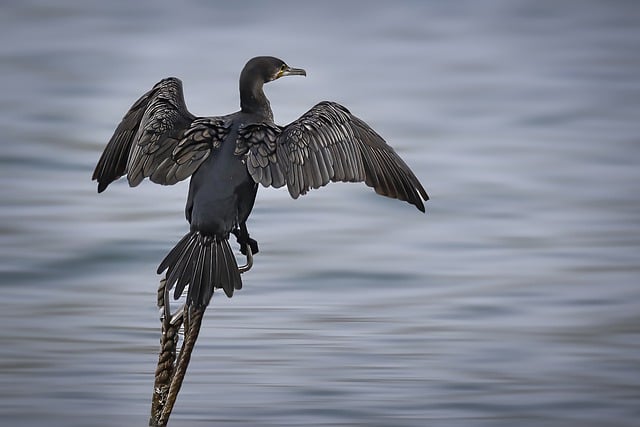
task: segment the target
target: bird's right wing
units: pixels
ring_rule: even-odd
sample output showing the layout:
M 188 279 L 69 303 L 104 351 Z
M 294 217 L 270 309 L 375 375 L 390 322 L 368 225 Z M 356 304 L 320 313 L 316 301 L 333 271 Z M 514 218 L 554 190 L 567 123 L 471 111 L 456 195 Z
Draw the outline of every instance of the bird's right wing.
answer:
M 280 187 L 286 184 L 290 194 L 294 198 L 306 194 L 309 189 L 318 188 L 331 182 L 364 182 L 379 194 L 409 202 L 420 210 L 425 211 L 423 200 L 429 200 L 426 191 L 408 166 L 382 138 L 362 120 L 353 115 L 343 105 L 325 101 L 316 105 L 298 119 L 283 128 L 262 123 L 246 125 L 240 128 L 236 154 L 246 154 L 247 168 L 254 181 L 266 186 Z
M 125 115 L 105 149 L 94 171 L 92 179 L 98 181 L 98 192 L 102 192 L 112 182 L 126 174 L 130 186 L 135 187 L 147 176 L 153 182 L 165 185 L 172 185 L 190 176 L 210 154 L 212 149 L 219 147 L 229 130 L 229 125 L 223 118 L 197 118 L 186 109 L 181 82 L 178 78 L 167 78 L 156 84 L 152 89 L 137 100 Z

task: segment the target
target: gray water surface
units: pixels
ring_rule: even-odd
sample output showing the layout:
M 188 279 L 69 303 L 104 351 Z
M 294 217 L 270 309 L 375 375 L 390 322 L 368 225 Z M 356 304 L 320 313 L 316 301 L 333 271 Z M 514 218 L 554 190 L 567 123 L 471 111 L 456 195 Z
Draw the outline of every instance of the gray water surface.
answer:
M 188 183 L 165 188 L 146 182 L 133 190 L 120 181 L 98 196 L 90 176 L 102 149 L 131 103 L 161 78 L 172 75 L 183 79 L 188 106 L 195 115 L 218 115 L 238 110 L 237 77 L 246 60 L 258 54 L 272 54 L 308 71 L 308 77 L 282 79 L 265 87 L 279 124 L 289 123 L 321 99 L 339 101 L 381 133 L 414 170 L 432 197 L 425 216 L 406 203 L 379 197 L 362 184 L 334 184 L 293 201 L 284 189 L 261 189 L 248 227 L 262 248 L 234 299 L 215 294 L 171 421 L 177 426 L 636 426 L 640 415 L 640 25 L 640 7 L 634 1 L 288 2 L 83 2 L 5 1 L 0 16 L 0 143 L 0 322 L 0 424 L 8 426 L 142 426 L 147 424 L 159 336 L 155 267 L 188 228 L 182 215 Z

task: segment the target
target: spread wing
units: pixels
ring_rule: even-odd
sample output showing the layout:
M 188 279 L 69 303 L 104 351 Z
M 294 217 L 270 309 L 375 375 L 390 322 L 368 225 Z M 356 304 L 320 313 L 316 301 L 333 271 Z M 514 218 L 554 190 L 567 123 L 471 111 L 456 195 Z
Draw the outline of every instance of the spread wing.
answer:
M 345 107 L 333 102 L 321 102 L 292 123 L 283 128 L 264 124 L 253 124 L 242 127 L 239 131 L 236 154 L 246 153 L 247 168 L 253 179 L 265 186 L 281 187 L 286 184 L 290 194 L 294 199 L 311 189 L 323 186 L 330 182 L 364 182 L 379 194 L 408 202 L 424 212 L 424 201 L 429 200 L 426 191 L 409 167 L 381 137 L 363 121 L 351 114 Z
M 190 176 L 210 154 L 212 149 L 219 147 L 229 129 L 229 125 L 221 118 L 197 118 L 187 110 L 184 99 L 181 80 L 172 77 L 160 81 L 148 92 L 135 102 L 119 124 L 101 156 L 91 178 L 98 181 L 98 192 L 102 192 L 112 182 L 126 174 L 130 185 L 134 188 L 147 176 L 153 182 L 165 185 L 172 185 Z

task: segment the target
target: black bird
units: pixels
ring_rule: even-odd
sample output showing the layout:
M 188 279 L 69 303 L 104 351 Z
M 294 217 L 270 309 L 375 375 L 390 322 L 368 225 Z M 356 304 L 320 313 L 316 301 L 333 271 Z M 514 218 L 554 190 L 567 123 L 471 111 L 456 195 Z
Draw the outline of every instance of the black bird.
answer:
M 322 101 L 287 126 L 275 125 L 269 102 L 263 91 L 263 85 L 284 76 L 297 75 L 307 76 L 305 70 L 291 67 L 278 58 L 263 56 L 250 59 L 240 74 L 240 111 L 225 116 L 196 117 L 186 109 L 181 80 L 173 77 L 162 80 L 133 104 L 122 120 L 101 156 L 92 177 L 98 181 L 98 192 L 103 192 L 110 183 L 126 174 L 130 186 L 135 187 L 145 178 L 163 185 L 172 185 L 191 176 L 188 198 L 185 211 L 190 230 L 167 255 L 158 268 L 158 274 L 166 270 L 168 290 L 175 286 L 174 298 L 178 298 L 188 284 L 187 307 L 206 308 L 215 288 L 222 288 L 229 297 L 242 286 L 239 269 L 228 240 L 231 232 L 237 237 L 242 253 L 249 256 L 258 252 L 257 242 L 249 237 L 246 222 L 252 210 L 259 184 L 278 188 L 286 185 L 293 199 L 330 182 L 364 182 L 379 194 L 409 202 L 423 212 L 428 195 L 409 167 L 375 131 L 340 104 Z

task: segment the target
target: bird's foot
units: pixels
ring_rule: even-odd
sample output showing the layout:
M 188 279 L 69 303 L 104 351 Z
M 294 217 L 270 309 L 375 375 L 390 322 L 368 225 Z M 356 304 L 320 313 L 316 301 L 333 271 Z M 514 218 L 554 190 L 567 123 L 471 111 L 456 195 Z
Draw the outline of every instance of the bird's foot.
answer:
M 250 246 L 246 246 L 247 251 L 246 255 L 247 259 L 247 263 L 243 266 L 239 266 L 238 269 L 241 274 L 250 270 L 253 264 L 253 256 L 252 251 Z
M 256 240 L 248 237 L 247 241 L 244 246 L 243 251 L 241 248 L 241 252 L 245 255 L 247 255 L 247 245 L 250 249 L 252 254 L 257 254 L 259 251 L 258 244 Z
M 241 274 L 247 271 L 252 268 L 253 262 L 253 254 L 258 253 L 259 250 L 257 241 L 249 237 L 245 222 L 238 227 L 231 231 L 235 235 L 240 246 L 241 253 L 247 257 L 247 264 L 238 267 Z
M 257 254 L 259 251 L 258 242 L 254 239 L 250 238 L 248 232 L 242 232 L 242 229 L 237 228 L 232 230 L 232 234 L 236 237 L 237 241 L 240 246 L 240 250 L 243 255 L 248 256 L 247 248 L 250 248 L 252 254 Z

